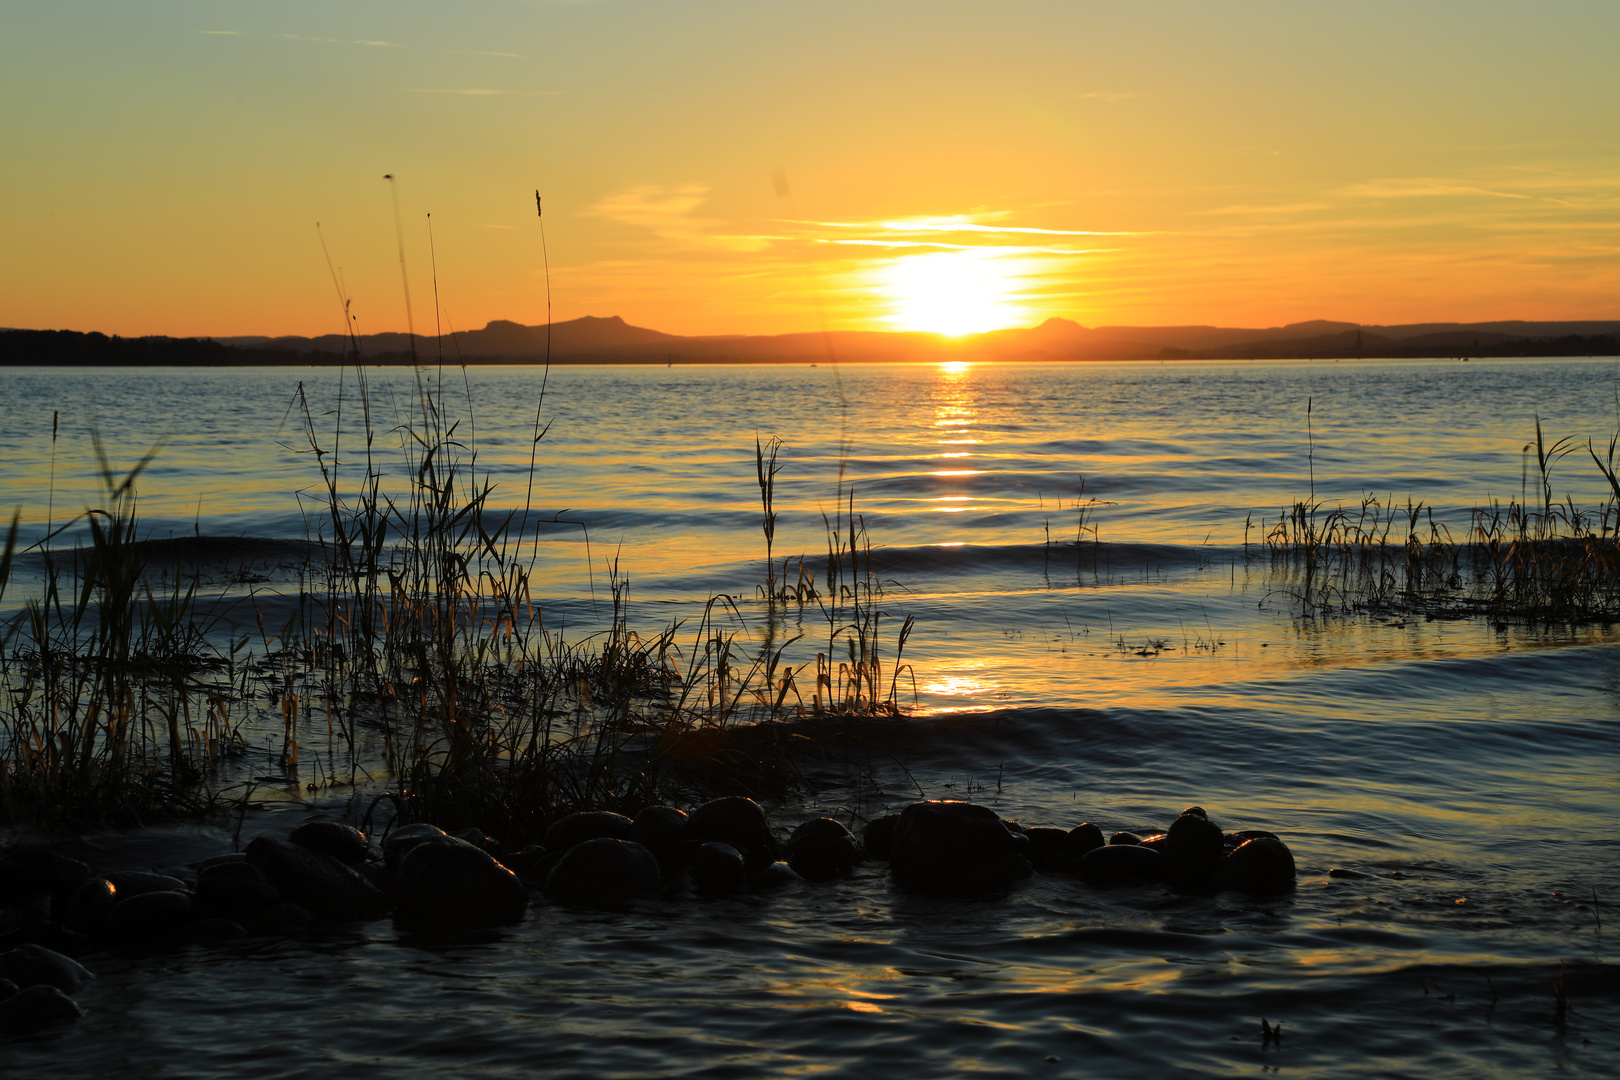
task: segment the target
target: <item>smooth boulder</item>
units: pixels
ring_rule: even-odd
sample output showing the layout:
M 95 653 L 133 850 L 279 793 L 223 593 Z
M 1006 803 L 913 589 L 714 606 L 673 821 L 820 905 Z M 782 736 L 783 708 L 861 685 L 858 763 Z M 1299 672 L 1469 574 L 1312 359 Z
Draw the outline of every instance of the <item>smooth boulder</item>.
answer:
M 369 845 L 365 834 L 358 829 L 336 821 L 309 822 L 293 831 L 288 839 L 295 844 L 330 855 L 346 865 L 356 865 L 365 861 L 369 853 Z
M 548 896 L 565 903 L 589 905 L 599 904 L 614 905 L 634 900 L 656 898 L 662 890 L 662 879 L 657 859 L 644 847 L 637 843 L 600 836 L 574 846 L 559 859 L 546 879 L 544 890 Z
M 933 800 L 909 804 L 901 814 L 891 838 L 889 863 L 897 880 L 907 887 L 923 889 L 974 888 L 987 880 L 980 871 L 1008 856 L 1017 856 L 1021 862 L 1003 862 L 987 879 L 1000 884 L 1034 872 L 1027 858 L 1028 837 L 1010 832 L 996 812 L 977 804 L 945 800 Z
M 1158 880 L 1162 877 L 1164 857 L 1156 850 L 1136 844 L 1111 844 L 1092 850 L 1080 860 L 1080 875 L 1087 883 L 1106 886 Z
M 356 922 L 380 917 L 388 907 L 382 894 L 353 869 L 329 855 L 287 841 L 261 836 L 250 843 L 246 850 L 248 862 L 257 867 L 285 899 L 308 911 L 318 922 Z
M 699 894 L 705 896 L 727 895 L 744 891 L 748 878 L 742 854 L 733 846 L 716 841 L 707 841 L 695 846 L 691 853 L 690 871 L 694 887 Z
M 1213 892 L 1216 888 L 1225 853 L 1223 832 L 1216 824 L 1208 820 L 1201 810 L 1195 807 L 1179 816 L 1166 833 L 1162 848 L 1164 877 L 1173 889 L 1191 892 Z
M 787 844 L 787 863 L 797 873 L 808 880 L 823 881 L 848 876 L 860 860 L 860 846 L 846 827 L 835 819 L 822 817 L 804 822 L 795 829 Z
M 67 994 L 72 994 L 95 977 L 93 973 L 70 958 L 38 945 L 24 944 L 0 955 L 0 974 L 11 980 L 18 988 L 25 989 L 32 986 L 50 985 Z
M 519 878 L 480 847 L 456 838 L 447 837 L 441 841 L 419 844 L 406 855 L 398 870 L 396 886 L 396 919 L 416 926 L 440 928 L 479 928 L 520 922 L 528 906 L 527 894 Z
M 383 842 L 384 860 L 388 870 L 396 871 L 406 854 L 419 844 L 437 840 L 447 835 L 444 831 L 430 824 L 419 823 L 403 826 L 387 835 Z
M 761 871 L 777 860 L 778 853 L 775 839 L 763 810 L 754 800 L 739 795 L 713 799 L 694 810 L 687 818 L 687 838 L 692 841 L 716 841 L 730 845 L 740 852 L 750 873 Z
M 664 805 L 653 805 L 643 808 L 634 818 L 632 835 L 628 838 L 647 848 L 658 860 L 666 877 L 679 868 L 685 848 L 688 814 L 680 809 Z
M 635 831 L 634 821 L 625 815 L 604 811 L 586 811 L 567 815 L 551 825 L 541 839 L 541 844 L 551 852 L 563 852 L 584 841 L 605 837 L 621 840 L 633 840 Z
M 8 1035 L 21 1035 L 32 1034 L 52 1025 L 76 1020 L 84 1014 L 72 999 L 54 986 L 41 984 L 26 988 L 0 1001 L 0 1033 Z
M 1296 869 L 1293 856 L 1283 841 L 1271 834 L 1248 840 L 1226 856 L 1220 871 L 1220 887 L 1257 895 L 1277 895 L 1294 889 Z

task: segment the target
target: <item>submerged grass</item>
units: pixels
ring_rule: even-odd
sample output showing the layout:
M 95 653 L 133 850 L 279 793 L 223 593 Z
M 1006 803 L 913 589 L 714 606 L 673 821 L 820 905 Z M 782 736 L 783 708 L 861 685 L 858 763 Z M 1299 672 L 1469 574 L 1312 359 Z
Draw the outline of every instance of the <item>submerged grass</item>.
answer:
M 1608 624 L 1620 619 L 1620 433 L 1611 439 L 1603 456 L 1593 444 L 1564 439 L 1549 445 L 1538 417 L 1534 440 L 1535 490 L 1527 462 L 1521 499 L 1473 508 L 1461 537 L 1436 518 L 1432 507 L 1408 498 L 1404 503 L 1367 493 L 1356 506 L 1327 506 L 1312 495 L 1285 509 L 1274 523 L 1259 522 L 1258 530 L 1273 570 L 1308 614 L 1357 613 L 1418 615 L 1435 618 L 1483 617 L 1499 624 Z M 1610 487 L 1610 498 L 1591 509 L 1554 496 L 1553 464 L 1583 448 Z M 1245 540 L 1256 529 L 1253 521 L 1245 522 Z
M 533 838 L 559 815 L 588 807 L 632 812 L 649 803 L 717 792 L 776 798 L 803 782 L 793 758 L 810 741 L 801 726 L 818 718 L 896 718 L 909 669 L 900 659 L 915 622 L 905 617 L 886 645 L 889 616 L 851 491 L 826 520 L 827 558 L 820 582 L 801 556 L 796 574 L 766 572 L 763 615 L 730 594 L 712 597 L 695 619 L 645 634 L 631 627 L 629 579 L 612 559 L 606 566 L 612 609 L 605 630 L 574 639 L 548 620 L 535 576 L 540 530 L 581 524 L 530 512 L 539 457 L 532 458 L 521 509 L 501 509 L 491 472 L 480 463 L 469 398 L 458 402 L 439 371 L 418 367 L 409 407 L 378 399 L 358 365 L 353 386 L 340 389 L 329 436 L 300 386 L 287 411 L 296 449 L 312 458 L 319 483 L 301 493 L 312 555 L 300 574 L 294 613 L 279 626 L 269 625 L 252 595 L 254 633 L 237 638 L 198 599 L 198 575 L 177 565 L 167 577 L 147 565 L 136 512 L 135 483 L 149 457 L 120 479 L 106 467 L 107 503 L 81 518 L 85 541 L 65 554 L 40 544 L 43 586 L 0 631 L 0 822 L 14 826 L 77 827 L 200 814 L 251 798 L 354 794 L 391 807 L 398 820 L 477 827 L 511 842 Z M 774 484 L 780 440 L 757 444 L 769 567 L 774 567 Z M 819 614 L 825 645 L 795 668 L 783 658 L 803 637 L 806 614 Z M 19 555 L 15 517 L 0 559 L 0 602 Z M 269 747 L 249 746 L 248 728 L 277 731 Z M 248 763 L 268 760 L 268 772 L 250 777 Z M 386 429 L 378 417 L 390 405 L 396 414 Z

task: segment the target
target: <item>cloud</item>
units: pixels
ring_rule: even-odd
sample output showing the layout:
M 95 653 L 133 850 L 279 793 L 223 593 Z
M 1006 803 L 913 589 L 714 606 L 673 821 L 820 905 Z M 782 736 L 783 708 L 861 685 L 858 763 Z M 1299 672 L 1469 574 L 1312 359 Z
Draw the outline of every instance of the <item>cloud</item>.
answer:
M 581 213 L 649 230 L 662 239 L 685 245 L 742 252 L 757 251 L 769 245 L 777 237 L 734 235 L 721 232 L 724 222 L 697 216 L 695 212 L 708 196 L 709 184 L 690 183 L 669 188 L 653 185 L 640 185 L 608 196 Z
M 883 232 L 948 234 L 965 232 L 1014 235 L 1023 234 L 1066 236 L 1098 236 L 1137 235 L 1129 232 L 1075 230 L 1061 230 L 1040 228 L 983 224 L 981 219 L 1009 217 L 1007 211 L 941 216 L 925 216 L 874 222 L 800 222 L 822 227 Z
M 1268 205 L 1260 204 L 1239 204 L 1203 211 L 1212 215 L 1284 215 L 1330 209 L 1333 204 L 1322 202 L 1297 202 L 1293 203 Z

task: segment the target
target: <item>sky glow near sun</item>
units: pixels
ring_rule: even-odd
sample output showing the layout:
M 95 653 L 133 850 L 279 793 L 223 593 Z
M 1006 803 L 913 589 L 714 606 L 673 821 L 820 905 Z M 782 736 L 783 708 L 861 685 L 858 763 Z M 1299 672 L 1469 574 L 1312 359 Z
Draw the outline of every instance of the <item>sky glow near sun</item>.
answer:
M 1086 324 L 1270 326 L 1314 317 L 1379 322 L 1613 318 L 1620 287 L 1620 68 L 1608 54 L 1620 34 L 1620 4 L 1599 0 L 1534 5 L 1488 0 L 1305 6 L 1285 0 L 1110 6 L 1042 0 L 1006 7 L 965 0 L 760 5 L 749 0 L 437 3 L 424 0 L 282 1 L 272 6 L 79 0 L 71 4 L 0 4 L 0 100 L 5 101 L 6 154 L 0 156 L 0 326 L 202 335 L 331 333 L 342 328 L 315 222 L 346 282 L 362 332 L 405 329 L 388 173 L 397 178 L 412 295 L 429 294 L 428 213 L 444 313 L 455 326 L 545 321 L 547 266 L 555 319 L 597 314 L 680 334 L 910 329 L 957 335 L 1062 316 Z M 532 198 L 544 194 L 545 253 Z

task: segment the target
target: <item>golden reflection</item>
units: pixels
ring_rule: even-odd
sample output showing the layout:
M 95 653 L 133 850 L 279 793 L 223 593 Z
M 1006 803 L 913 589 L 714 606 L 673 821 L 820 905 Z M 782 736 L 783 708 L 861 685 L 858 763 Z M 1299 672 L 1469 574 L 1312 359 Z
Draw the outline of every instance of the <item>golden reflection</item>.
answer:
M 948 470 L 944 471 L 936 471 L 931 474 L 939 477 L 959 476 L 965 476 L 980 475 L 983 470 Z
M 948 376 L 953 376 L 958 377 L 967 371 L 971 366 L 970 362 L 957 361 L 952 362 L 943 362 L 938 365 L 942 373 Z
M 961 697 L 972 696 L 996 691 L 1000 686 L 966 675 L 948 675 L 935 680 L 921 687 L 924 692 L 945 697 Z

